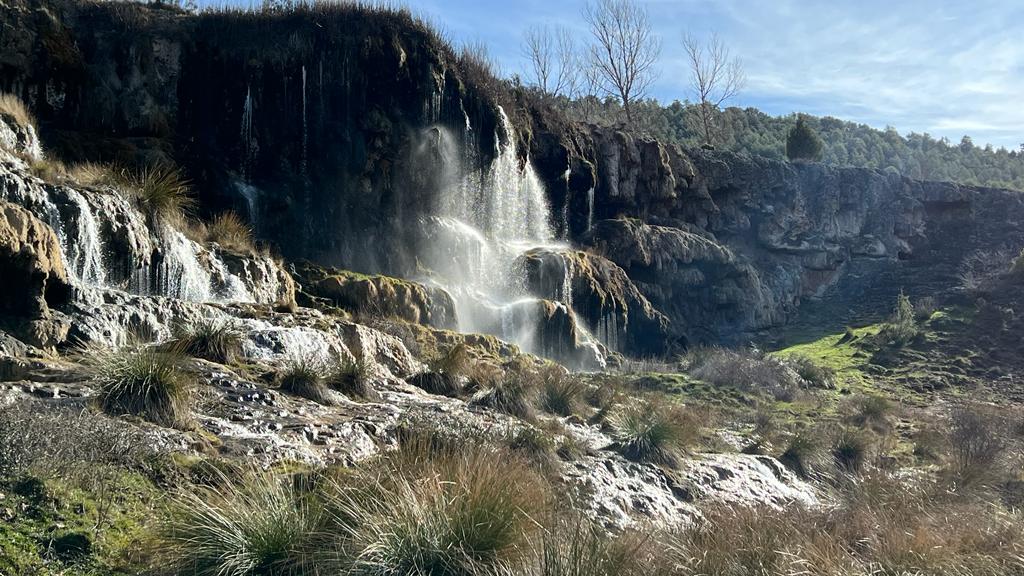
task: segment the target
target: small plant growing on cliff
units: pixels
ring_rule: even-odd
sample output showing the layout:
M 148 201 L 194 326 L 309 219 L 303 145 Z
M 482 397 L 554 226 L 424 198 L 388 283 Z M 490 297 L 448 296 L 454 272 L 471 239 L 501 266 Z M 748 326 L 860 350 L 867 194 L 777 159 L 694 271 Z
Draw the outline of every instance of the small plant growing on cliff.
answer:
M 330 388 L 342 393 L 351 398 L 359 398 L 369 400 L 375 400 L 378 396 L 370 382 L 372 373 L 370 365 L 361 358 L 343 359 L 329 367 L 324 383 Z
M 659 463 L 671 466 L 675 464 L 683 450 L 694 443 L 700 438 L 701 424 L 694 415 L 679 405 L 666 406 L 642 402 L 622 407 L 608 419 L 612 437 L 617 443 L 619 451 L 627 458 L 638 461 Z
M 12 118 L 14 122 L 21 126 L 27 127 L 36 128 L 36 122 L 35 118 L 25 105 L 20 98 L 12 94 L 4 92 L 0 92 L 0 115 L 4 115 Z
M 205 241 L 214 242 L 226 249 L 240 253 L 251 253 L 254 249 L 252 229 L 235 212 L 225 212 L 214 217 L 205 227 Z
M 787 157 L 792 161 L 816 161 L 820 160 L 822 153 L 822 143 L 816 132 L 808 125 L 804 117 L 801 114 L 797 119 L 796 123 L 787 135 L 786 148 Z
M 166 549 L 177 573 L 204 576 L 247 576 L 259 574 L 305 574 L 315 560 L 314 555 L 318 548 L 311 545 L 321 526 L 322 509 L 309 505 L 301 491 L 291 479 L 278 477 L 271 472 L 259 472 L 239 481 L 221 477 L 215 486 L 182 490 L 171 500 L 170 513 L 163 529 L 163 539 L 168 545 Z
M 228 322 L 211 319 L 203 319 L 175 327 L 175 338 L 169 343 L 169 347 L 177 350 L 184 354 L 222 364 L 233 362 L 237 356 L 241 354 L 242 334 L 235 326 Z
M 190 409 L 191 385 L 188 377 L 181 368 L 183 357 L 178 353 L 149 348 L 123 348 L 118 350 L 88 351 L 84 358 L 92 380 L 97 388 L 96 401 L 102 410 L 113 415 L 135 415 L 162 426 L 185 428 L 191 425 Z
M 133 198 L 142 210 L 154 218 L 164 219 L 171 222 L 178 222 L 194 208 L 195 202 L 190 195 L 188 182 L 177 168 L 161 165 L 134 170 L 122 169 L 115 174 L 116 185 Z
M 304 398 L 320 404 L 328 405 L 332 403 L 330 390 L 321 376 L 325 367 L 319 362 L 310 358 L 301 357 L 292 359 L 277 379 L 281 390 L 287 393 Z
M 897 346 L 905 345 L 918 336 L 919 330 L 913 306 L 909 298 L 901 291 L 897 299 L 897 304 L 890 321 L 883 326 L 878 334 L 884 343 Z

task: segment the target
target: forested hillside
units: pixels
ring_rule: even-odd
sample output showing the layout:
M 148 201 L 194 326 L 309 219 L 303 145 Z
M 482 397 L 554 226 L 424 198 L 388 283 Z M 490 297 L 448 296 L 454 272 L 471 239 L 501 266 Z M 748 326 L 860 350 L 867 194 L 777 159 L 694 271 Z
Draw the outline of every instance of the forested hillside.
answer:
M 911 178 L 928 180 L 951 181 L 967 184 L 1024 190 L 1024 151 L 975 145 L 967 135 L 959 142 L 912 132 L 904 137 L 893 127 L 882 130 L 832 117 L 808 116 L 806 121 L 820 136 L 824 144 L 822 161 L 832 165 L 866 167 L 878 169 L 894 169 Z M 731 107 L 718 112 L 716 148 L 759 155 L 774 159 L 784 159 L 786 134 L 796 121 L 796 114 L 776 118 L 756 109 Z M 688 146 L 699 146 L 702 142 L 698 129 L 697 106 L 677 101 L 668 106 L 650 100 L 636 104 L 639 128 L 653 136 Z M 570 103 L 563 101 L 580 119 L 601 124 L 610 123 L 621 116 L 619 103 L 613 100 L 599 101 L 594 97 Z

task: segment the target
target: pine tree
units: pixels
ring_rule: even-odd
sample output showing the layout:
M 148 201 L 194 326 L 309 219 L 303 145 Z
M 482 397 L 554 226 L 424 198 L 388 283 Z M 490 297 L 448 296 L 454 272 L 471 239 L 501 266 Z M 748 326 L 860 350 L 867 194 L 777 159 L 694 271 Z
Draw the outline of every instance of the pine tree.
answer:
M 786 147 L 786 153 L 788 158 L 792 161 L 816 161 L 821 159 L 823 143 L 816 133 L 806 122 L 802 115 L 798 117 L 796 124 L 789 132 L 787 136 Z

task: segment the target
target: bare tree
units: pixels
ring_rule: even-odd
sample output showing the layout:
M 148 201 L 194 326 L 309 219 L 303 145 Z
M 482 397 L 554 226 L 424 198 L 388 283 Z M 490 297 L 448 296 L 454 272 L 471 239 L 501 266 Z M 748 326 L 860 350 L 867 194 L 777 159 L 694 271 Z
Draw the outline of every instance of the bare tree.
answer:
M 595 0 L 585 6 L 583 14 L 585 21 L 589 24 L 594 41 L 589 50 L 590 64 L 599 74 L 602 89 L 620 98 L 628 120 L 633 121 L 632 101 L 643 98 L 647 90 L 657 77 L 656 63 L 661 51 L 661 42 L 653 33 L 647 11 L 633 0 Z
M 742 64 L 738 58 L 732 57 L 729 50 L 717 35 L 713 35 L 706 44 L 702 44 L 692 36 L 688 34 L 683 37 L 683 46 L 688 57 L 691 75 L 692 87 L 697 96 L 705 144 L 712 144 L 713 134 L 714 114 L 724 102 L 734 97 L 744 87 L 746 79 Z
M 523 46 L 523 51 L 531 67 L 529 80 L 544 92 L 556 95 L 575 96 L 579 84 L 575 44 L 569 31 L 563 27 L 534 26 L 526 31 Z

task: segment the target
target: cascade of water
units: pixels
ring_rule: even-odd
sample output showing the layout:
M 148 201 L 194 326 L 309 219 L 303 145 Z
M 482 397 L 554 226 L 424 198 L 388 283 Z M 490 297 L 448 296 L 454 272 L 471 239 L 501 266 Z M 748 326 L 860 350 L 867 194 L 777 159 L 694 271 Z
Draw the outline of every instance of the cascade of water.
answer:
M 258 236 L 259 230 L 260 217 L 259 202 L 259 189 L 249 184 L 237 180 L 234 184 L 236 189 L 246 202 L 249 220 L 253 228 L 253 232 Z
M 592 186 L 587 192 L 587 203 L 588 207 L 587 218 L 587 233 L 591 230 L 593 225 L 594 215 L 595 189 Z
M 106 270 L 104 260 L 104 251 L 97 221 L 92 208 L 83 195 L 75 190 L 68 188 L 66 192 L 70 200 L 77 207 L 76 222 L 77 228 L 74 242 L 68 242 L 65 236 L 65 251 L 68 270 L 74 279 L 88 286 L 103 286 L 106 281 Z
M 242 163 L 242 168 L 243 178 L 247 178 L 249 165 L 254 160 L 258 150 L 258 146 L 253 134 L 253 103 L 251 91 L 251 87 L 247 87 L 247 92 L 244 100 L 240 134 L 242 146 L 244 147 L 244 157 Z
M 307 82 L 307 71 L 304 65 L 301 67 L 302 89 L 302 155 L 300 169 L 304 178 L 307 173 L 308 135 L 307 108 L 307 92 L 306 88 Z

